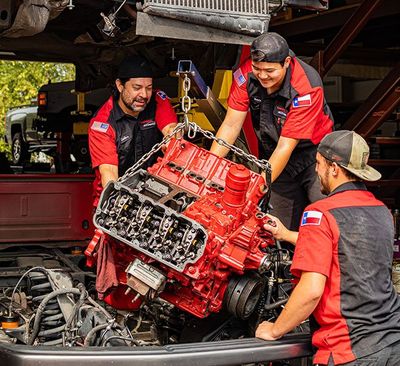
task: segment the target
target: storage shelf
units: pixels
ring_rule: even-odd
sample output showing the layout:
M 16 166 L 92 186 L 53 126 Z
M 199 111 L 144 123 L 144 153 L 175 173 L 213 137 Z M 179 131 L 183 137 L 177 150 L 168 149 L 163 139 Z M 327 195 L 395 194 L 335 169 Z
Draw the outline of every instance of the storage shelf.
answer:
M 375 143 L 382 145 L 400 145 L 400 137 L 374 137 Z
M 400 168 L 400 159 L 369 159 L 368 162 L 369 165 L 376 166 L 399 166 Z

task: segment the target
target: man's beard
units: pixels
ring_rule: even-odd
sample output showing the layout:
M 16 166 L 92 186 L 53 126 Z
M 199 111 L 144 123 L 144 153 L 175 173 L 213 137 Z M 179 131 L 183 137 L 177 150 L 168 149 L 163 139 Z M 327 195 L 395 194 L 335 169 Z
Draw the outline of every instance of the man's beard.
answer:
M 329 173 L 326 169 L 324 177 L 320 176 L 318 176 L 320 181 L 320 189 L 321 193 L 325 195 L 329 195 L 330 194 L 330 190 L 328 184 L 328 177 Z
M 121 96 L 122 101 L 126 108 L 132 111 L 133 112 L 142 112 L 147 106 L 148 100 L 147 98 L 139 99 L 138 98 L 134 99 L 131 103 L 128 102 L 123 94 Z M 136 102 L 144 102 L 144 105 L 139 107 L 135 106 L 134 103 Z

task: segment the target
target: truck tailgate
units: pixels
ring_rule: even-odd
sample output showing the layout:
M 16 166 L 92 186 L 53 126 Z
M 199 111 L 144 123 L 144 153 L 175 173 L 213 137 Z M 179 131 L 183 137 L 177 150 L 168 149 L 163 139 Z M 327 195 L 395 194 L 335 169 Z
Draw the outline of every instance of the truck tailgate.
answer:
M 93 235 L 92 212 L 92 187 L 93 175 L 24 174 L 18 175 L 0 175 L 0 243 L 21 243 L 51 241 L 76 241 L 88 239 Z

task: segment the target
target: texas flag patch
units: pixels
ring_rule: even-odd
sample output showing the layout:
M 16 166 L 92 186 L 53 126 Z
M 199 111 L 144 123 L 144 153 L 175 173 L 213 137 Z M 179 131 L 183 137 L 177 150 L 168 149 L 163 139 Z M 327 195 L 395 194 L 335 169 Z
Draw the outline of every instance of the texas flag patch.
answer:
M 311 106 L 311 95 L 309 94 L 305 94 L 307 95 L 296 97 L 293 100 L 292 105 L 294 108 L 305 107 Z
M 233 75 L 236 82 L 237 82 L 238 86 L 242 86 L 245 82 L 246 84 L 246 79 L 242 72 L 241 68 L 238 68 L 234 73 Z
M 321 212 L 317 211 L 305 211 L 303 214 L 302 220 L 301 222 L 301 226 L 312 225 L 320 225 L 322 217 L 323 214 Z
M 92 125 L 91 128 L 93 130 L 105 133 L 108 129 L 110 125 L 107 123 L 95 121 Z

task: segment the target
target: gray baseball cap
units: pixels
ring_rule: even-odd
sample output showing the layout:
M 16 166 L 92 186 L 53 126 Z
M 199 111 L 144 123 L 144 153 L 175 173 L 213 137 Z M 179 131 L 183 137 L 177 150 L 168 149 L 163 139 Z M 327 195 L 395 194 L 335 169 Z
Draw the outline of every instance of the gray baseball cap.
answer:
M 367 164 L 369 156 L 369 147 L 365 140 L 358 134 L 353 131 L 343 130 L 335 131 L 325 136 L 320 143 L 317 149 L 318 152 L 327 159 L 336 163 L 356 176 L 367 181 L 375 181 L 381 179 L 381 174 L 376 170 Z
M 283 37 L 278 34 L 274 32 L 266 32 L 257 37 L 251 44 L 251 57 L 253 61 L 260 62 L 283 62 L 289 54 L 289 47 L 286 41 Z

